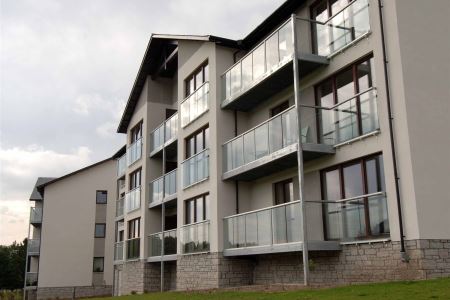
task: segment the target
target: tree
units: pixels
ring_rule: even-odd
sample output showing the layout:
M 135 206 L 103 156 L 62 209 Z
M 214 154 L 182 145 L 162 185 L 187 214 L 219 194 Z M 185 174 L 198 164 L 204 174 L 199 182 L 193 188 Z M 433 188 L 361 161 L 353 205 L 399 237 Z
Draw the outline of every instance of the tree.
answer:
M 26 259 L 27 239 L 23 239 L 25 240 L 21 243 L 13 242 L 13 244 L 8 246 L 0 246 L 0 289 L 10 289 L 10 290 L 23 288 L 24 284 L 24 276 Z

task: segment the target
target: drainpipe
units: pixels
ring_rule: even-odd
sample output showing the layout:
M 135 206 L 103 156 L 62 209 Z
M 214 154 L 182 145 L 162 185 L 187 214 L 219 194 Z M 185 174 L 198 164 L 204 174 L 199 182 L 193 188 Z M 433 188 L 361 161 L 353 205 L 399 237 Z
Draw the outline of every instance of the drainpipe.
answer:
M 386 88 L 386 97 L 388 113 L 390 142 L 394 173 L 397 204 L 398 219 L 399 223 L 400 238 L 401 250 L 400 249 L 402 260 L 408 263 L 409 258 L 406 252 L 405 245 L 403 224 L 402 209 L 399 184 L 398 168 L 397 161 L 395 144 L 394 140 L 393 123 L 393 117 L 391 103 L 389 80 L 388 67 L 388 63 L 386 51 L 386 46 L 384 30 L 383 13 L 383 9 L 382 1 L 378 0 L 379 12 L 380 26 L 382 45 L 384 73 L 385 84 Z
M 239 182 L 237 179 L 235 182 L 235 197 L 236 203 L 235 201 L 236 209 L 236 214 L 239 214 Z M 237 110 L 234 110 L 234 135 L 236 138 L 237 134 L 237 125 L 238 121 L 237 118 L 238 118 L 237 114 Z

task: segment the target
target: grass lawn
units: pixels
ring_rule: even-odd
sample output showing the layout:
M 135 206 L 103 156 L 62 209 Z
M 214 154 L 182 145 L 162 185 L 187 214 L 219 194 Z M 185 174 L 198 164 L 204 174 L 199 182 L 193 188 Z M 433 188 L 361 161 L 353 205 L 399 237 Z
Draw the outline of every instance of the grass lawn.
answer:
M 375 299 L 392 300 L 439 299 L 450 299 L 450 278 L 424 281 L 404 282 L 397 282 L 374 284 L 347 286 L 335 288 L 321 289 L 308 289 L 296 291 L 276 292 L 239 292 L 225 291 L 189 292 L 185 293 L 179 292 L 152 293 L 141 295 L 135 295 L 116 297 L 113 300 L 180 300 L 184 299 L 195 300 L 233 300 L 237 299 L 250 300 L 276 300 L 280 299 L 287 300 L 341 300 L 349 300 L 358 299 L 371 300 Z M 110 298 L 98 298 L 104 300 Z

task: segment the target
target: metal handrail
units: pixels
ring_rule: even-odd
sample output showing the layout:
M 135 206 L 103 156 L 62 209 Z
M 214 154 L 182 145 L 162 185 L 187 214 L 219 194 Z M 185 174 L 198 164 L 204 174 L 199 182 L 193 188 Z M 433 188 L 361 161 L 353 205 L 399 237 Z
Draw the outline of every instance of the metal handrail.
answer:
M 142 186 L 137 186 L 139 187 L 136 187 L 131 190 L 127 192 L 126 193 L 126 194 L 130 194 L 130 193 L 134 192 L 134 191 L 139 189 L 140 191 L 141 187 Z
M 205 223 L 210 223 L 210 222 L 209 218 L 208 220 L 205 220 L 193 223 L 187 224 L 180 226 L 180 229 L 183 228 L 191 226 L 198 225 Z
M 337 12 L 327 19 L 328 20 L 323 21 L 319 21 L 307 18 L 300 17 L 296 16 L 296 19 L 313 23 L 316 23 L 322 25 L 327 25 L 328 21 L 329 22 L 346 9 L 352 5 L 359 0 L 353 0 L 346 5 Z
M 201 151 L 182 161 L 181 164 L 185 163 L 186 161 L 190 160 L 195 157 L 198 156 L 204 152 L 209 150 L 209 148 L 206 148 Z M 206 157 L 210 156 L 209 155 L 209 153 L 208 153 Z
M 222 77 L 229 71 L 234 67 L 242 62 L 248 56 L 253 53 L 255 49 L 256 49 L 265 43 L 273 34 L 277 32 L 284 26 L 291 21 L 292 18 L 290 17 L 283 23 L 270 33 L 267 38 L 266 38 L 261 42 L 259 43 L 250 50 L 249 49 L 248 53 L 230 67 L 224 72 L 222 73 L 220 77 Z
M 198 87 L 189 95 L 184 98 L 180 103 L 180 105 L 190 98 L 190 97 L 198 92 L 204 85 L 209 84 L 209 81 L 206 81 L 204 82 Z
M 382 191 L 381 192 L 377 192 L 363 195 L 353 197 L 337 200 L 305 200 L 305 203 L 330 203 L 334 204 L 338 203 L 349 202 L 357 200 L 359 200 L 362 198 L 367 198 L 377 196 L 386 196 L 386 192 Z
M 151 135 L 166 124 L 168 122 L 177 115 L 178 115 L 178 111 L 171 116 L 158 125 L 155 129 L 150 132 L 150 136 Z
M 256 213 L 263 211 L 274 209 L 280 207 L 291 205 L 301 202 L 298 200 L 295 201 L 293 201 L 281 204 L 268 207 L 251 211 L 233 215 L 229 216 L 223 217 L 223 219 L 228 219 L 238 217 L 245 215 Z
M 177 171 L 177 168 L 173 170 L 169 172 L 168 172 L 161 176 L 151 181 L 150 184 L 151 184 L 161 179 L 162 179 L 167 176 Z
M 367 89 L 354 95 L 349 98 L 334 105 L 329 107 L 325 107 L 321 106 L 310 105 L 300 104 L 300 107 L 310 108 L 328 110 L 333 110 L 337 107 L 350 101 L 368 92 L 373 90 L 377 90 L 377 88 L 375 87 L 371 87 Z
M 173 230 L 168 230 L 155 233 L 150 234 L 147 236 L 151 237 L 149 236 L 155 236 L 161 234 L 165 234 L 169 233 L 174 232 L 176 233 L 177 229 L 171 229 Z
M 142 141 L 143 137 L 140 137 L 140 138 L 136 140 L 127 147 L 127 150 L 137 144 L 140 143 L 142 144 Z
M 270 118 L 246 131 L 242 133 L 222 144 L 222 146 L 223 146 L 241 137 L 250 132 L 255 130 L 260 127 L 282 115 L 294 109 L 295 108 L 295 104 L 287 109 Z

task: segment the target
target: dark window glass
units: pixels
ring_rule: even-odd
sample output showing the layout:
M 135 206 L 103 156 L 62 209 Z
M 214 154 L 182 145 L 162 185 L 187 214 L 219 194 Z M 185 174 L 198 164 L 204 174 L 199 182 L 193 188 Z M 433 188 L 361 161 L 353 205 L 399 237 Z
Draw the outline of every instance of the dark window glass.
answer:
M 138 140 L 142 137 L 142 129 L 143 123 L 141 120 L 136 126 L 131 129 L 131 143 L 133 143 Z
M 292 178 L 290 179 L 275 183 L 274 185 L 275 205 L 283 204 L 289 202 L 294 201 L 293 179 Z
M 130 174 L 130 190 L 134 190 L 133 189 L 138 187 L 141 186 L 141 169 L 140 169 Z
M 270 117 L 277 115 L 282 112 L 289 108 L 289 101 L 286 101 L 278 105 L 270 110 Z
M 187 97 L 197 90 L 203 83 L 209 80 L 209 76 L 208 72 L 209 72 L 208 64 L 206 63 L 193 72 L 190 76 L 185 79 L 186 90 L 186 94 L 185 96 Z
M 186 159 L 202 151 L 207 148 L 208 148 L 209 144 L 209 128 L 204 128 L 199 131 L 191 135 L 190 137 L 186 138 Z
M 128 221 L 128 239 L 138 238 L 140 235 L 140 218 L 138 218 Z
M 107 191 L 96 191 L 96 203 L 99 204 L 106 204 L 107 202 Z
M 104 238 L 105 236 L 106 224 L 102 223 L 96 223 L 95 226 L 95 238 Z
M 185 207 L 186 211 L 186 224 L 189 224 L 199 222 L 206 220 L 208 220 L 209 216 L 209 195 L 207 194 L 186 201 Z
M 104 258 L 102 257 L 94 257 L 93 262 L 93 272 L 104 272 Z

